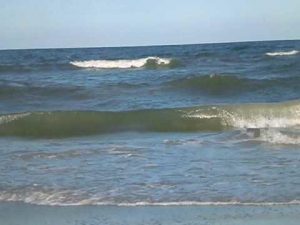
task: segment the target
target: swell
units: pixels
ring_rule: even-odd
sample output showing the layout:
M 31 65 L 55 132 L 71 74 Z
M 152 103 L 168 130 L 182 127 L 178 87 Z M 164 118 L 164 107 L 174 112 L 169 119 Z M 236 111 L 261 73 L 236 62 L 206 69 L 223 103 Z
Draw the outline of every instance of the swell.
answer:
M 252 92 L 258 90 L 264 90 L 278 88 L 300 88 L 299 81 L 300 83 L 300 77 L 281 77 L 269 79 L 253 79 L 245 77 L 230 75 L 223 75 L 211 74 L 213 75 L 196 76 L 192 76 L 188 77 L 167 82 L 167 86 L 172 89 L 178 90 L 189 91 L 198 91 L 202 93 L 214 95 L 233 94 L 237 93 L 241 94 L 244 92 Z
M 11 100 L 12 98 L 17 99 L 24 100 L 25 97 L 33 98 L 34 95 L 37 98 L 41 98 L 43 97 L 47 99 L 52 98 L 62 97 L 63 98 L 67 97 L 77 99 L 82 99 L 90 97 L 90 93 L 82 87 L 78 86 L 60 86 L 62 85 L 57 86 L 53 85 L 45 86 L 35 86 L 28 83 L 16 82 L 9 82 L 0 80 L 0 100 Z
M 0 74 L 3 73 L 23 73 L 30 72 L 56 70 L 72 70 L 77 69 L 68 63 L 28 63 L 28 64 L 4 65 L 0 65 Z
M 300 103 L 297 101 L 290 102 L 267 104 L 250 104 L 238 105 L 216 106 L 207 106 L 188 108 L 162 109 L 156 109 L 116 112 L 78 111 L 35 112 L 30 112 L 19 114 L 8 114 L 0 116 L 0 136 L 13 136 L 39 138 L 64 138 L 68 137 L 132 131 L 143 132 L 203 132 L 212 131 L 216 132 L 230 129 L 253 128 L 281 128 L 292 127 L 300 125 Z
M 100 93 L 105 93 L 104 89 L 105 90 L 110 90 L 113 88 L 120 90 L 128 90 L 142 88 L 146 88 L 149 84 L 143 83 L 134 84 L 127 82 L 121 82 L 104 84 L 94 87 L 88 87 L 80 85 L 51 84 L 43 83 L 37 84 L 26 82 L 3 80 L 0 79 L 0 100 L 10 100 L 13 98 L 21 100 L 24 100 L 25 97 L 36 98 L 41 98 L 43 97 L 46 101 L 52 98 L 63 98 L 78 99 L 80 100 L 93 98 L 95 96 L 99 96 Z
M 207 75 L 203 76 L 193 76 L 170 81 L 164 82 L 159 86 L 162 90 L 166 90 L 190 92 L 199 92 L 206 95 L 227 96 L 238 93 L 240 95 L 250 92 L 261 91 L 274 91 L 274 89 L 283 91 L 288 88 L 289 91 L 297 91 L 300 87 L 300 77 L 285 77 L 269 79 L 254 79 L 243 77 L 228 75 Z M 12 82 L 4 80 L 0 80 L 0 99 L 5 100 L 14 97 L 22 99 L 27 96 L 50 97 L 70 97 L 76 99 L 77 97 L 80 99 L 91 97 L 93 93 L 99 93 L 100 88 L 85 88 L 82 86 L 69 86 L 57 85 L 59 86 L 50 85 L 40 86 L 22 82 Z M 146 82 L 139 84 L 132 84 L 125 82 L 121 82 L 114 84 L 108 84 L 103 87 L 110 88 L 118 88 L 121 90 L 146 88 L 150 86 Z

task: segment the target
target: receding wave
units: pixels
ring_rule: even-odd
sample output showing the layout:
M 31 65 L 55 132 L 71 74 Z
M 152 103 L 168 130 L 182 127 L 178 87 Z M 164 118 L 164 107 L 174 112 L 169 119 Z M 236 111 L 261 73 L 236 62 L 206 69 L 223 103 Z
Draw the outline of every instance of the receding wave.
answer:
M 266 55 L 271 56 L 286 56 L 295 55 L 299 53 L 299 51 L 297 50 L 293 50 L 289 51 L 284 51 L 274 52 L 270 52 L 266 53 Z
M 117 112 L 77 111 L 36 112 L 29 112 L 21 114 L 0 115 L 0 136 L 12 136 L 42 138 L 62 138 L 74 136 L 82 136 L 107 133 L 134 131 L 144 132 L 188 132 L 219 131 L 231 129 L 252 128 L 285 128 L 300 125 L 300 103 L 297 101 L 280 103 L 232 105 L 222 106 L 207 106 L 187 108 L 144 110 Z
M 148 57 L 146 58 L 122 60 L 98 60 L 78 61 L 74 61 L 69 63 L 77 67 L 86 68 L 90 68 L 109 69 L 118 69 L 139 68 L 143 67 L 148 68 L 152 68 L 171 67 L 175 67 L 178 63 L 179 62 L 173 59 L 156 57 Z
M 16 190 L 4 191 L 0 191 L 0 202 L 20 202 L 37 205 L 60 206 L 82 206 L 87 205 L 110 206 L 130 207 L 147 206 L 213 206 L 228 206 L 232 205 L 249 206 L 266 206 L 289 205 L 299 205 L 300 201 L 298 200 L 271 202 L 273 201 L 266 201 L 262 202 L 260 201 L 246 202 L 233 200 L 225 201 L 162 201 L 164 202 L 159 201 L 155 202 L 149 201 L 124 202 L 109 200 L 111 201 L 104 200 L 103 197 L 95 195 L 88 196 L 88 194 L 84 192 L 80 191 L 62 190 L 33 190 L 21 190 L 23 191 Z

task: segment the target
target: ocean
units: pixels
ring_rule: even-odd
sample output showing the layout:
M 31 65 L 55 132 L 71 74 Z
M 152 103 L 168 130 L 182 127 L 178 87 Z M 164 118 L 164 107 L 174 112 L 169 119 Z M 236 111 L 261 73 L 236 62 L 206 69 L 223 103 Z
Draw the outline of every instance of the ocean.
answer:
M 203 206 L 236 206 L 255 207 L 283 205 L 291 206 L 300 204 L 300 72 L 300 41 L 272 41 L 262 42 L 138 47 L 59 49 L 13 50 L 0 50 L 0 204 L 22 204 L 34 206 L 89 206 L 134 207 L 157 206 L 161 207 L 180 206 L 186 207 Z

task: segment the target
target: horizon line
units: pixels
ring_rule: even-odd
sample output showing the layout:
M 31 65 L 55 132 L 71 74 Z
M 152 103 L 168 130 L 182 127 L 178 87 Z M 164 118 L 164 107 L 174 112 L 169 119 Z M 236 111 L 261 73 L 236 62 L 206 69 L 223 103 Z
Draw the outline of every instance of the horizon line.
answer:
M 219 44 L 242 43 L 261 42 L 265 42 L 286 41 L 300 41 L 300 39 L 266 39 L 264 40 L 251 40 L 231 41 L 212 42 L 192 43 L 185 43 L 163 44 L 135 45 L 129 45 L 109 46 L 83 46 L 63 47 L 47 47 L 27 48 L 7 48 L 1 49 L 0 47 L 0 51 L 8 51 L 27 50 L 49 50 L 70 49 L 78 49 L 99 48 L 129 48 L 148 47 L 152 47 L 173 46 L 179 46 L 198 45 Z

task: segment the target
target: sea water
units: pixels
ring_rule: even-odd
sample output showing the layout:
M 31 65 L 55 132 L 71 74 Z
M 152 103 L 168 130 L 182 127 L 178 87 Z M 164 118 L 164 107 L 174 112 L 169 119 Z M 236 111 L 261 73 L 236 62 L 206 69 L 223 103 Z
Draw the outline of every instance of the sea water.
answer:
M 139 47 L 22 50 L 0 50 L 0 201 L 28 203 L 38 205 L 63 205 L 162 206 L 187 205 L 244 205 L 248 206 L 291 205 L 300 204 L 300 151 L 300 41 L 275 41 L 271 42 Z

